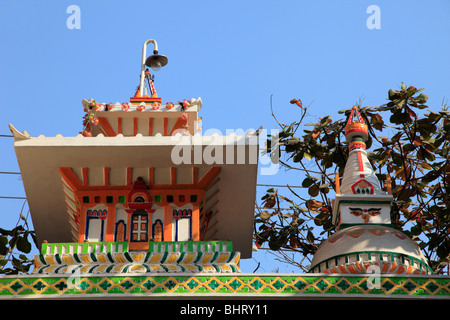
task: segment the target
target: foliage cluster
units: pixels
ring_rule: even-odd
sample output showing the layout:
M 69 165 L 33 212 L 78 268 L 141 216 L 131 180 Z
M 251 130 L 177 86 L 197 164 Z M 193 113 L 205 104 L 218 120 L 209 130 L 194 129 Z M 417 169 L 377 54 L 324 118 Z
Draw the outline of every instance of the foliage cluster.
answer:
M 450 245 L 450 113 L 444 105 L 440 111 L 433 111 L 427 106 L 428 96 L 413 86 L 406 87 L 402 82 L 399 90 L 389 89 L 387 103 L 375 107 L 358 105 L 360 113 L 368 125 L 369 137 L 367 143 L 368 157 L 384 191 L 392 193 L 394 199 L 391 213 L 393 225 L 417 242 L 435 273 L 440 273 L 449 263 Z M 304 271 L 308 271 L 308 264 L 321 242 L 336 231 L 331 221 L 332 204 L 336 189 L 336 174 L 342 177 L 348 156 L 348 144 L 345 140 L 344 128 L 351 109 L 340 110 L 339 114 L 345 115 L 344 119 L 334 120 L 329 115 L 314 123 L 305 124 L 304 120 L 308 113 L 308 108 L 304 107 L 301 100 L 293 99 L 290 103 L 300 108 L 299 120 L 285 125 L 271 112 L 280 127 L 279 137 L 270 137 L 267 141 L 270 153 L 279 153 L 281 165 L 291 170 L 299 170 L 305 173 L 301 185 L 308 192 L 299 192 L 291 188 L 288 196 L 274 189 L 268 189 L 255 213 L 255 243 L 257 247 L 267 247 L 284 261 L 296 265 Z

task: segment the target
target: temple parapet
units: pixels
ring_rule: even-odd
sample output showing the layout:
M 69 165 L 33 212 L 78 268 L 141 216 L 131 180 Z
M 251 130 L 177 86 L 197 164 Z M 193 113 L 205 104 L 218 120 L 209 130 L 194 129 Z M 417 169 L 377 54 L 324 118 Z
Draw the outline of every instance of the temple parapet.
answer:
M 239 266 L 240 252 L 233 252 L 231 241 L 188 241 L 184 242 L 150 242 L 146 251 L 129 251 L 128 242 L 68 243 L 44 243 L 40 254 L 35 256 L 35 267 L 33 274 L 56 274 L 60 275 L 77 273 L 84 274 L 159 273 L 221 273 L 240 272 Z

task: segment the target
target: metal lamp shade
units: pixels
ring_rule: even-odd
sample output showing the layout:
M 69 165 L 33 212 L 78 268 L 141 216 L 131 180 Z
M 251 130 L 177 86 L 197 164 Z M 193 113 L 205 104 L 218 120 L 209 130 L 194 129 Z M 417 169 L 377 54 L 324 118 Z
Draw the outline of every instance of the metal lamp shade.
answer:
M 153 69 L 153 70 L 157 70 L 164 66 L 168 63 L 168 59 L 166 56 L 157 54 L 155 54 L 153 55 L 148 57 L 145 62 L 145 65 Z

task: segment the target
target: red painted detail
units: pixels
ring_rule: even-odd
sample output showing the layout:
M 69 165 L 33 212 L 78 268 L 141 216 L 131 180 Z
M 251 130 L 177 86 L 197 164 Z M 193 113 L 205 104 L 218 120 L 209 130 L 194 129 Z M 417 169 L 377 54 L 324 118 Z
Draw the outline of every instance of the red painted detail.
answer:
M 151 193 L 147 190 L 147 186 L 143 180 L 137 179 L 133 184 L 133 188 L 128 195 L 128 198 L 127 198 L 129 209 L 125 209 L 126 212 L 131 213 L 139 209 L 145 210 L 146 212 L 151 213 L 155 211 L 151 209 L 153 204 Z M 136 198 L 142 197 L 144 201 L 140 202 L 136 202 Z
M 206 189 L 209 185 L 209 184 L 213 182 L 215 178 L 219 175 L 221 171 L 221 167 L 212 167 L 204 176 L 198 183 L 198 187 L 201 189 Z
M 99 123 L 101 127 L 102 128 L 104 133 L 106 133 L 106 136 L 116 136 L 116 132 L 113 129 L 108 120 L 104 117 L 98 117 Z
M 358 167 L 360 172 L 364 172 L 364 168 L 361 152 L 359 151 L 357 151 L 358 163 Z

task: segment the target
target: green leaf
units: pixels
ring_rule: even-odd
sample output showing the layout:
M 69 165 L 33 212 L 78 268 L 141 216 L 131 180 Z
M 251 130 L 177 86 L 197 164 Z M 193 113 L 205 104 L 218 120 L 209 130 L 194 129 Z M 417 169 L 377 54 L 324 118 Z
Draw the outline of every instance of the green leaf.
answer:
M 392 152 L 392 159 L 394 163 L 395 164 L 400 167 L 404 166 L 403 165 L 403 160 L 400 154 L 399 154 Z
M 303 158 L 303 152 L 298 152 L 293 158 L 293 162 L 296 163 L 300 162 Z
M 409 152 L 415 149 L 416 147 L 415 145 L 411 144 L 405 144 L 404 146 L 403 144 L 403 149 L 405 152 Z
M 283 239 L 287 240 L 287 238 L 280 235 L 276 235 L 278 236 L 272 236 L 269 241 L 269 248 L 272 250 L 277 251 L 280 249 L 284 242 Z
M 416 98 L 416 99 L 418 103 L 423 104 L 427 102 L 428 98 L 428 96 L 426 94 L 422 93 Z
M 446 259 L 448 257 L 449 253 L 449 245 L 445 242 L 438 246 L 438 247 L 436 251 L 437 255 L 442 259 Z
M 8 240 L 7 236 L 0 236 L 0 243 L 4 243 L 2 244 L 6 245 L 8 244 Z
M 1 236 L 0 239 L 1 237 L 0 246 L 0 255 L 6 255 L 9 251 L 9 247 L 7 246 L 8 242 L 8 240 L 6 236 Z M 4 241 L 5 239 L 3 238 L 6 238 L 6 244 L 5 241 Z
M 17 243 L 17 249 L 25 253 L 29 253 L 31 250 L 31 244 L 26 237 L 19 237 Z
M 308 192 L 308 194 L 312 197 L 316 197 L 319 193 L 319 187 L 315 184 L 313 184 L 313 185 L 309 187 Z
M 303 156 L 308 160 L 312 160 L 313 156 L 307 152 L 304 152 Z
M 422 232 L 421 228 L 419 226 L 415 225 L 416 226 L 411 227 L 411 233 L 416 236 L 419 236 Z
M 314 180 L 309 177 L 308 177 L 304 179 L 302 183 L 302 186 L 306 188 L 309 188 L 314 182 Z
M 307 240 L 311 243 L 314 243 L 315 238 L 312 232 L 310 231 L 312 230 L 308 230 L 307 237 L 306 236 Z
M 342 109 L 337 112 L 340 114 L 344 114 L 351 111 L 351 109 Z
M 22 254 L 20 254 L 19 257 L 20 259 L 25 261 L 29 261 L 28 257 L 26 255 Z

